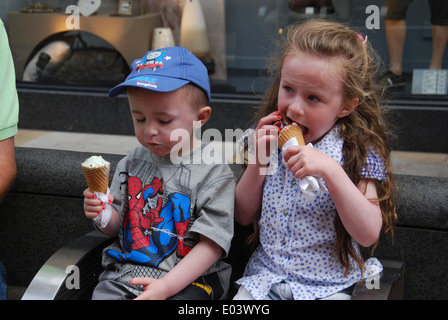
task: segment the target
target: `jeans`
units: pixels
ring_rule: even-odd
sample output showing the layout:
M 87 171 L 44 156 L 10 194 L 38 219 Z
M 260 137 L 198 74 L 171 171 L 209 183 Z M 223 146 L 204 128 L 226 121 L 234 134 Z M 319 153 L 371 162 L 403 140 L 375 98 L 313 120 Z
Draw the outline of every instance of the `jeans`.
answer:
M 7 287 L 6 280 L 6 271 L 5 267 L 1 261 L 0 262 L 0 300 L 6 300 Z
M 289 285 L 285 282 L 278 283 L 272 284 L 271 288 L 268 294 L 265 299 L 268 300 L 290 300 L 294 299 L 292 292 Z M 241 285 L 239 289 L 233 300 L 253 300 L 252 295 L 242 286 Z M 351 295 L 344 292 L 339 292 L 319 300 L 351 300 Z

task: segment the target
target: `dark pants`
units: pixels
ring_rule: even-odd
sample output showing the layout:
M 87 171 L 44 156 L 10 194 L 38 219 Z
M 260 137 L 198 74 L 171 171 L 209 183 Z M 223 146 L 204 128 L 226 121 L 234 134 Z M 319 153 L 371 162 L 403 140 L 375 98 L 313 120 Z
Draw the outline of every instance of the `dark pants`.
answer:
M 206 276 L 202 276 L 174 296 L 169 298 L 168 300 L 214 300 L 223 299 L 225 294 L 224 289 L 217 274 L 215 273 Z M 100 282 L 95 289 L 92 296 L 92 300 L 128 300 L 136 298 L 136 296 L 128 290 L 126 286 L 118 282 L 110 280 L 106 280 Z

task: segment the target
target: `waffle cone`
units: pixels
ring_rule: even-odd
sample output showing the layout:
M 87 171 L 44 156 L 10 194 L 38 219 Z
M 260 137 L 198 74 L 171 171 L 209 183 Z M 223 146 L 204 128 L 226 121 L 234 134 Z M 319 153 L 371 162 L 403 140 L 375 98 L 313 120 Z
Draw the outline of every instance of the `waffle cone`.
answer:
M 294 137 L 295 137 L 299 145 L 305 145 L 304 139 L 302 133 L 302 132 L 299 126 L 292 124 L 294 125 L 289 125 L 283 128 L 283 130 L 279 133 L 278 142 L 281 149 L 282 149 L 285 143 Z
M 89 188 L 91 192 L 99 192 L 105 194 L 107 194 L 108 185 L 109 181 L 110 163 L 109 163 L 101 167 L 96 167 L 94 168 L 85 166 L 81 163 L 83 170 Z

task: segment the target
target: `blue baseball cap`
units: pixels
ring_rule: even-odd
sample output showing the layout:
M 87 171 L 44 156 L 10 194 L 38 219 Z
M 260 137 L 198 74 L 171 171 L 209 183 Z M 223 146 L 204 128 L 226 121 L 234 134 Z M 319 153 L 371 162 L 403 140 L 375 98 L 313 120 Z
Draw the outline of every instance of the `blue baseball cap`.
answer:
M 178 89 L 189 83 L 195 84 L 205 92 L 209 103 L 211 98 L 210 91 L 210 83 L 207 69 L 203 63 L 193 54 L 183 47 L 168 47 L 147 52 L 141 59 L 134 60 L 131 66 L 131 72 L 127 77 L 125 81 L 111 89 L 108 93 L 109 97 L 114 97 L 125 91 L 127 87 L 136 87 L 161 92 L 170 92 Z

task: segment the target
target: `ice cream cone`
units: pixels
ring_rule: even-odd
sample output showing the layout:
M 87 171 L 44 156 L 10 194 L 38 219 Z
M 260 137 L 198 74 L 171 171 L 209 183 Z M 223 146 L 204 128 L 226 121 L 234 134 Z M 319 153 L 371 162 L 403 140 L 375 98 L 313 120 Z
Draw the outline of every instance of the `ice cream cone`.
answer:
M 299 126 L 294 124 L 286 126 L 285 126 L 279 134 L 278 141 L 280 148 L 282 149 L 286 142 L 287 142 L 293 138 L 295 138 L 297 142 L 297 144 L 302 146 L 305 145 L 305 144 L 302 132 Z
M 89 164 L 89 159 L 81 164 L 88 186 L 91 192 L 99 192 L 107 195 L 107 191 L 109 182 L 110 162 L 105 161 L 101 158 L 103 161 L 98 164 Z

